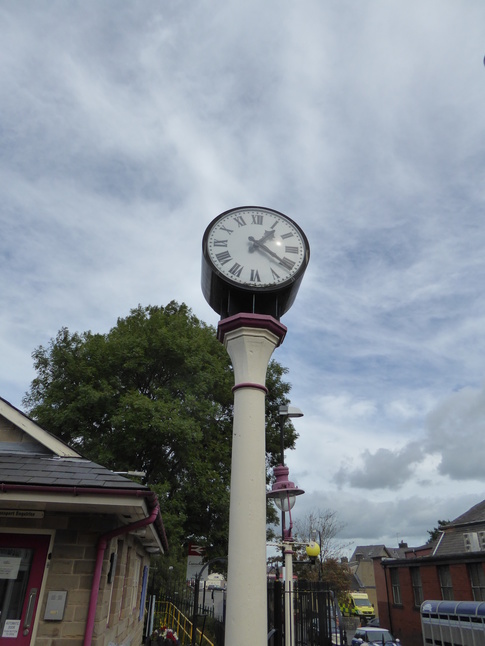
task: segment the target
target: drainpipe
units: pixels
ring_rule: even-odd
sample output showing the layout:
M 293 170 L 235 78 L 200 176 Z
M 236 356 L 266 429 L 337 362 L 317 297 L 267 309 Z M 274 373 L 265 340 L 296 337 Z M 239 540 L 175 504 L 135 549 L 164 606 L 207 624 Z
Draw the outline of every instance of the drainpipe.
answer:
M 93 578 L 84 639 L 83 646 L 91 646 L 92 642 L 99 589 L 104 555 L 107 547 L 112 538 L 129 533 L 135 530 L 151 524 L 155 521 L 158 515 L 160 507 L 157 501 L 149 517 L 142 519 L 131 524 L 122 526 L 101 535 L 98 540 L 96 564 Z
M 390 601 L 388 583 L 388 575 L 387 564 L 384 563 L 384 558 L 381 562 L 384 572 L 386 588 L 386 593 L 387 607 L 389 622 L 389 627 L 392 634 L 393 634 L 393 631 L 392 614 Z

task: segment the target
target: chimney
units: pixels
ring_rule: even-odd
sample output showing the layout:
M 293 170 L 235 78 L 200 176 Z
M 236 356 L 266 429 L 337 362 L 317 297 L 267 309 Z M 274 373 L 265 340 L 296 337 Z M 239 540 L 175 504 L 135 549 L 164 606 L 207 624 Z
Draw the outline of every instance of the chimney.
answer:
M 406 542 L 402 541 L 399 544 L 399 548 L 402 549 L 408 548 L 408 544 Z

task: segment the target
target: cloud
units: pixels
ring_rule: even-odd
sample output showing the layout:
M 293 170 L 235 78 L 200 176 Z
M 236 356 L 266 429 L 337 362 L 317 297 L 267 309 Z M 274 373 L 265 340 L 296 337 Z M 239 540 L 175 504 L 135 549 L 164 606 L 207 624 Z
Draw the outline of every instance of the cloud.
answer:
M 335 474 L 334 482 L 341 487 L 345 485 L 360 489 L 400 489 L 416 475 L 418 465 L 424 461 L 426 456 L 436 456 L 438 462 L 430 468 L 436 469 L 439 474 L 452 480 L 467 481 L 485 481 L 485 474 L 483 468 L 485 457 L 485 386 L 479 389 L 468 387 L 451 394 L 437 405 L 426 417 L 426 437 L 422 442 L 411 441 L 399 449 L 381 448 L 374 452 L 366 449 L 356 458 L 347 458 Z M 360 466 L 354 466 L 357 461 Z
M 440 519 L 456 516 L 467 508 L 467 492 L 482 492 L 484 378 L 485 330 L 484 185 L 485 72 L 483 66 L 484 3 L 472 0 L 465 11 L 452 0 L 324 3 L 310 0 L 298 4 L 231 0 L 217 7 L 206 0 L 191 4 L 130 2 L 36 3 L 30 0 L 0 6 L 2 24 L 0 166 L 2 192 L 0 254 L 0 394 L 19 406 L 33 376 L 30 356 L 33 349 L 48 342 L 62 326 L 104 333 L 138 304 L 165 304 L 173 299 L 186 302 L 202 320 L 217 325 L 217 316 L 204 301 L 200 287 L 201 240 L 205 227 L 219 212 L 248 203 L 279 209 L 300 223 L 310 239 L 311 261 L 293 308 L 282 319 L 289 332 L 274 358 L 289 368 L 292 401 L 306 413 L 295 425 L 300 438 L 288 457 L 292 476 L 312 499 L 334 500 L 355 536 L 374 538 L 424 533 Z
M 441 460 L 438 469 L 440 473 L 449 477 L 453 480 L 472 480 L 485 481 L 485 472 L 483 466 L 485 462 L 485 385 L 480 388 L 466 387 L 450 395 L 444 400 L 428 415 L 426 424 L 427 432 L 426 449 L 441 456 Z
M 338 522 L 342 526 L 337 538 L 342 541 L 352 540 L 356 544 L 369 544 L 382 543 L 395 548 L 401 540 L 415 547 L 425 543 L 429 536 L 427 532 L 437 526 L 438 519 L 453 519 L 483 499 L 485 491 L 479 491 L 474 494 L 461 494 L 455 496 L 431 495 L 417 495 L 397 497 L 387 500 L 379 500 L 369 492 L 348 492 L 330 489 L 325 492 L 313 491 L 299 497 L 293 509 L 293 519 L 303 519 L 313 511 L 335 511 Z
M 347 484 L 358 489 L 399 489 L 413 476 L 413 466 L 423 460 L 422 451 L 419 443 L 413 442 L 396 451 L 382 448 L 373 453 L 368 450 L 364 451 L 359 459 L 360 466 L 353 468 L 353 460 L 348 464 L 340 467 L 334 478 L 335 482 L 340 486 Z

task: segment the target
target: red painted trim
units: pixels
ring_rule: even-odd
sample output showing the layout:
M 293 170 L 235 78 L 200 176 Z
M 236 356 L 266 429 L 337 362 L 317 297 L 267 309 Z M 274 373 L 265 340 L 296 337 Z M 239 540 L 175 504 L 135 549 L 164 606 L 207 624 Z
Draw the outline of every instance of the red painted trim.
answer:
M 260 384 L 249 382 L 243 382 L 236 385 L 232 388 L 232 392 L 234 392 L 239 389 L 247 388 L 251 388 L 261 390 L 266 394 L 268 394 L 268 390 L 266 386 Z
M 286 335 L 287 328 L 273 317 L 268 315 L 245 313 L 240 313 L 221 320 L 218 325 L 218 340 L 224 343 L 224 337 L 229 332 L 244 327 L 264 329 L 275 334 L 278 338 L 277 346 L 281 345 Z

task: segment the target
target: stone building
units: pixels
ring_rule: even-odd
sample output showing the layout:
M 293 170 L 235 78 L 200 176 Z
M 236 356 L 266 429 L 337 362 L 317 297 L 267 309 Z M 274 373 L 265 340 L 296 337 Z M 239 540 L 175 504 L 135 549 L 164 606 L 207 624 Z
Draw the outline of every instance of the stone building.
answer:
M 0 646 L 82 646 L 139 646 L 142 642 L 150 555 L 165 552 L 168 546 L 157 497 L 149 488 L 113 472 L 85 458 L 39 426 L 8 402 L 0 398 Z

